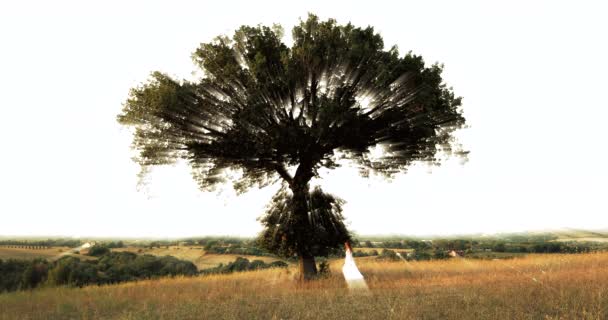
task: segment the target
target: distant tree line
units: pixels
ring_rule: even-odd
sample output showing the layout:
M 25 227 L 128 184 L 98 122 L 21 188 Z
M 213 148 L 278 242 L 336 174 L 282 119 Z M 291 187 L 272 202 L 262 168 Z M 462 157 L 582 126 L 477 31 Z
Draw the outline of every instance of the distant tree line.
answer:
M 118 240 L 120 241 L 116 241 L 104 242 L 102 245 L 108 248 L 121 248 L 125 247 L 125 246 L 122 240 Z
M 406 251 L 396 251 L 389 249 L 384 249 L 377 255 L 376 259 L 382 260 L 395 261 L 403 260 L 410 261 L 438 260 L 446 259 L 450 258 L 448 251 L 437 248 L 433 248 L 435 249 L 419 250 L 419 249 L 408 252 Z
M 353 257 L 361 257 L 374 256 L 378 256 L 378 254 L 379 254 L 377 250 L 374 249 L 369 251 L 354 250 L 353 253 Z
M 359 242 L 359 247 L 378 248 L 369 251 L 354 250 L 353 257 L 375 256 L 382 260 L 429 260 L 446 259 L 450 257 L 450 253 L 453 249 L 459 255 L 471 258 L 487 259 L 500 258 L 512 258 L 518 255 L 528 253 L 586 253 L 607 250 L 608 245 L 598 242 L 578 242 L 574 241 L 568 242 L 547 241 L 525 242 L 518 243 L 495 240 L 481 241 L 459 240 L 445 240 L 423 241 L 406 240 L 401 242 L 393 241 L 371 243 L 370 241 Z M 387 248 L 407 249 L 407 251 L 392 250 Z
M 205 252 L 219 254 L 234 254 L 243 255 L 266 256 L 272 256 L 274 255 L 268 252 L 268 251 L 261 248 L 253 241 L 247 241 L 230 239 L 226 240 L 220 239 L 212 239 L 205 241 L 204 248 Z
M 222 254 L 233 254 L 242 255 L 263 256 L 275 256 L 265 250 L 255 247 L 244 247 L 222 246 L 212 246 L 205 249 L 205 251 L 209 253 Z
M 535 237 L 513 236 L 512 238 L 502 239 L 473 240 L 463 239 L 446 239 L 424 240 L 393 240 L 381 241 L 359 240 L 355 242 L 355 247 L 372 248 L 407 249 L 413 249 L 419 251 L 425 251 L 450 250 L 471 252 L 482 251 L 486 251 L 516 253 L 582 253 L 608 250 L 608 244 L 599 242 L 585 242 L 575 241 L 563 242 L 555 241 L 555 237 Z M 365 253 L 359 253 L 364 257 Z
M 515 242 L 493 241 L 495 242 L 491 242 L 481 243 L 468 251 L 482 250 L 505 253 L 584 253 L 600 251 L 608 249 L 608 245 L 596 242 L 578 242 L 574 241 L 568 242 L 544 241 L 530 242 L 523 242 L 519 243 Z
M 98 257 L 107 254 L 111 252 L 110 247 L 102 244 L 97 244 L 89 248 L 87 255 L 91 256 L 95 256 Z
M 167 240 L 162 240 L 140 241 L 132 243 L 129 245 L 144 248 L 157 248 L 173 246 L 205 246 L 209 243 L 221 243 L 227 245 L 241 245 L 251 243 L 253 240 L 245 238 L 227 237 L 217 237 L 212 237 L 190 238 L 185 239 Z
M 82 245 L 82 241 L 73 239 L 47 239 L 45 240 L 0 240 L 0 246 L 8 246 L 31 247 L 76 247 Z
M 256 270 L 266 269 L 271 268 L 283 268 L 288 266 L 288 264 L 282 261 L 275 261 L 270 263 L 266 263 L 261 260 L 255 260 L 251 261 L 245 258 L 238 256 L 236 260 L 225 265 L 220 263 L 217 267 L 202 270 L 200 274 L 218 274 L 238 272 Z
M 44 286 L 82 286 L 96 284 L 108 284 L 167 276 L 185 275 L 189 276 L 197 274 L 197 268 L 193 263 L 181 260 L 171 256 L 157 257 L 150 255 L 139 255 L 128 252 L 107 252 L 95 260 L 80 260 L 79 258 L 67 256 L 54 262 L 38 259 L 30 261 L 9 259 L 5 261 L 0 260 L 0 292 L 28 289 Z

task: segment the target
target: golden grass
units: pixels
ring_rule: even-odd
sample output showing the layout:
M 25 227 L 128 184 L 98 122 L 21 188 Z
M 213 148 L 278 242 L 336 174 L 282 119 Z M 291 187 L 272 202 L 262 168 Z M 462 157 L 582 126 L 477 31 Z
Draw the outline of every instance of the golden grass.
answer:
M 163 246 L 159 248 L 144 248 L 134 247 L 116 248 L 111 251 L 126 251 L 135 253 L 148 254 L 158 256 L 166 256 L 168 255 L 176 257 L 180 259 L 191 261 L 205 254 L 203 247 L 197 246 L 188 247 L 176 246 L 171 246 L 165 247 Z
M 329 278 L 302 284 L 295 281 L 295 269 L 276 269 L 226 275 L 153 280 L 109 286 L 78 288 L 50 288 L 0 295 L 0 319 L 608 319 L 608 253 L 574 255 L 532 255 L 521 259 L 495 261 L 456 259 L 445 261 L 415 262 L 384 262 L 366 258 L 356 259 L 371 288 L 368 294 L 349 292 L 340 273 L 341 260 L 331 262 L 332 274 Z
M 23 247 L 17 248 L 10 248 L 6 246 L 0 246 L 0 259 L 6 260 L 9 259 L 21 259 L 32 260 L 38 258 L 53 260 L 61 257 L 67 255 L 79 258 L 83 260 L 88 260 L 95 259 L 97 258 L 84 255 L 76 254 L 67 254 L 66 252 L 72 248 L 66 247 L 50 247 L 43 249 L 31 249 Z
M 69 249 L 70 248 L 64 247 L 61 248 L 57 247 L 51 247 L 43 249 L 30 249 L 23 247 L 14 248 L 10 248 L 5 246 L 0 246 L 0 259 L 21 259 L 50 258 L 56 256 Z

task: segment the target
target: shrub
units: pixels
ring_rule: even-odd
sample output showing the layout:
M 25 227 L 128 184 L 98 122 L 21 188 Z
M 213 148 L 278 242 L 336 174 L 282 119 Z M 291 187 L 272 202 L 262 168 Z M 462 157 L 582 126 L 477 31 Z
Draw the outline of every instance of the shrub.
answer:
M 319 265 L 318 276 L 321 277 L 329 277 L 331 273 L 329 265 L 330 264 L 326 261 L 321 261 Z
M 378 255 L 377 259 L 384 260 L 391 260 L 393 261 L 400 260 L 395 251 L 388 249 L 383 249 L 379 256 Z
M 110 252 L 110 250 L 108 247 L 101 245 L 95 245 L 89 249 L 88 255 L 91 256 L 96 256 L 98 257 L 106 254 Z

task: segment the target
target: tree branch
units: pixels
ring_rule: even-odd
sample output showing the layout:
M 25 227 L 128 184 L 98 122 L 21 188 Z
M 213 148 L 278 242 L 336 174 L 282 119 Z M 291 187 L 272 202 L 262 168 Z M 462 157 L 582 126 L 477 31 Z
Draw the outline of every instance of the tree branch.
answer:
M 293 179 L 282 164 L 278 164 L 278 163 L 274 165 L 274 167 L 277 172 L 281 177 L 282 178 L 291 185 L 293 181 Z

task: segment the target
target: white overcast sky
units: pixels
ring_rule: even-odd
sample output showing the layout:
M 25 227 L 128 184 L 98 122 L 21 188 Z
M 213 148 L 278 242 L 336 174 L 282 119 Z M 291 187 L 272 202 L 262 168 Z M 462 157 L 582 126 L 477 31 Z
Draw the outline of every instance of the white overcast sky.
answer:
M 309 12 L 359 26 L 371 25 L 383 36 L 387 47 L 397 44 L 403 53 L 411 50 L 429 62 L 445 63 L 444 79 L 464 100 L 463 111 L 470 127 L 459 133 L 460 140 L 471 153 L 469 162 L 461 166 L 456 160 L 431 171 L 420 165 L 391 183 L 360 178 L 353 169 L 344 168 L 323 174 L 322 186 L 347 201 L 344 210 L 351 229 L 360 234 L 434 234 L 512 231 L 567 227 L 598 229 L 608 227 L 607 181 L 608 161 L 606 122 L 608 115 L 607 8 L 602 1 L 353 1 L 90 1 L 1 1 L 0 9 L 0 235 L 136 236 L 179 237 L 214 234 L 252 236 L 261 229 L 257 220 L 277 187 L 253 191 L 237 198 L 229 189 L 218 195 L 199 192 L 185 165 L 156 169 L 145 189 L 137 191 L 138 166 L 131 161 L 131 133 L 115 121 L 130 88 L 146 80 L 150 72 L 156 69 L 184 79 L 195 70 L 189 55 L 199 44 L 244 25 L 281 23 L 287 31 Z

